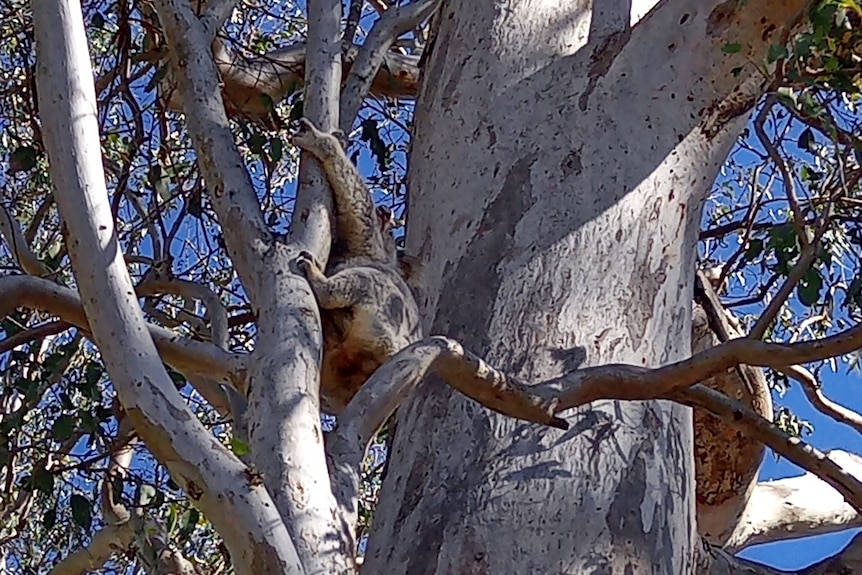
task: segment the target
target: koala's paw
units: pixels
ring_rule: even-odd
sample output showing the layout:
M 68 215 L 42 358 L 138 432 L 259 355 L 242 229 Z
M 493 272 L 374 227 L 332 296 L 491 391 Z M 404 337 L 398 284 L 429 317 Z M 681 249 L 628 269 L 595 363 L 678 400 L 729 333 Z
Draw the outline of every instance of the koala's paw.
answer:
M 317 265 L 312 254 L 308 252 L 303 250 L 299 254 L 296 260 L 297 266 L 307 275 L 313 270 L 317 269 Z

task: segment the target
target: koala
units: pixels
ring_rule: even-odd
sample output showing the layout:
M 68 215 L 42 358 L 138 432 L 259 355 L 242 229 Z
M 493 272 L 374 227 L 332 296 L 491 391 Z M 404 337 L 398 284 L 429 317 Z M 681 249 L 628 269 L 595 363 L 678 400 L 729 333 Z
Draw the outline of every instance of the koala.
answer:
M 423 338 L 418 309 L 413 295 L 402 277 L 391 229 L 391 215 L 388 210 L 375 208 L 361 175 L 347 156 L 337 136 L 322 132 L 306 119 L 302 119 L 292 140 L 297 146 L 313 155 L 320 163 L 334 194 L 335 230 L 331 260 L 324 274 L 309 252 L 301 252 L 296 262 L 306 277 L 320 307 L 324 344 L 320 392 L 322 409 L 337 416 L 374 371 L 400 350 Z

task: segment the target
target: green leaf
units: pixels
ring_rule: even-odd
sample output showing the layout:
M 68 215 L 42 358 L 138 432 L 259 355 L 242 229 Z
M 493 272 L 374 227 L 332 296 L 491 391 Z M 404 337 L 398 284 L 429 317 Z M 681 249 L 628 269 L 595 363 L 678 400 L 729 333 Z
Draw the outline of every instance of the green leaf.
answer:
M 42 520 L 42 524 L 45 529 L 50 530 L 55 526 L 56 522 L 56 509 L 49 509 L 45 511 Z
M 756 238 L 752 238 L 749 242 L 748 246 L 745 252 L 745 259 L 748 261 L 752 261 L 761 255 L 763 251 L 764 247 L 764 243 L 762 239 Z
M 62 415 L 55 421 L 52 427 L 52 438 L 57 441 L 63 441 L 72 437 L 75 427 L 76 421 L 74 417 L 70 415 Z
M 105 18 L 100 12 L 96 11 L 91 18 L 91 26 L 97 29 L 102 29 L 105 24 Z
M 270 139 L 270 156 L 273 161 L 277 162 L 281 160 L 283 156 L 284 142 L 281 138 L 275 137 Z
M 811 152 L 815 152 L 815 141 L 814 137 L 813 132 L 810 128 L 805 128 L 800 134 L 797 140 L 797 144 L 799 148 Z
M 171 504 L 168 511 L 168 515 L 165 522 L 166 526 L 166 530 L 168 534 L 172 533 L 178 521 L 178 513 L 176 504 Z
M 154 90 L 157 85 L 165 78 L 169 70 L 169 62 L 158 68 L 158 69 L 151 79 L 144 88 L 145 92 L 150 92 Z
M 771 63 L 781 59 L 787 58 L 788 52 L 785 46 L 781 45 L 770 45 L 768 49 L 767 61 Z
M 89 530 L 92 522 L 91 505 L 90 501 L 86 498 L 78 494 L 72 494 L 69 501 L 72 517 L 75 523 L 84 529 Z
M 153 502 L 156 498 L 156 489 L 152 485 L 148 485 L 144 484 L 140 488 L 138 499 L 141 505 L 148 505 Z
M 53 492 L 55 478 L 53 474 L 44 467 L 39 467 L 31 478 L 34 489 L 39 491 L 45 494 L 49 494 Z
M 149 168 L 147 179 L 150 184 L 162 201 L 167 201 L 171 198 L 170 183 L 170 178 L 166 171 L 159 165 L 154 165 Z
M 187 512 L 183 514 L 180 530 L 178 534 L 178 539 L 181 541 L 187 541 L 196 527 L 200 516 L 198 511 L 194 508 L 190 508 Z
M 258 133 L 251 136 L 248 141 L 248 145 L 251 152 L 257 155 L 262 155 L 264 147 L 268 139 L 262 134 Z
M 31 146 L 21 146 L 11 152 L 9 160 L 9 173 L 12 174 L 31 170 L 36 166 L 39 154 L 37 149 Z
M 807 307 L 811 307 L 819 300 L 823 282 L 822 278 L 817 270 L 812 268 L 808 270 L 799 283 L 797 287 L 797 295 L 801 303 Z
M 250 447 L 242 440 L 235 436 L 231 438 L 230 446 L 234 454 L 238 456 L 242 456 L 250 453 Z
M 729 43 L 725 44 L 722 48 L 722 52 L 726 54 L 730 54 L 737 53 L 741 50 L 742 46 L 739 42 L 735 42 L 733 43 Z

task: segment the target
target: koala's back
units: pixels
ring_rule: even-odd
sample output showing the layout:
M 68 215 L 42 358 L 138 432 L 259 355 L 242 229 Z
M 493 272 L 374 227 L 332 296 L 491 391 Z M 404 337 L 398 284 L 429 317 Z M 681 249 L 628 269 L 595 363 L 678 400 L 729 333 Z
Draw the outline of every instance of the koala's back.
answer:
M 394 354 L 421 338 L 421 334 L 418 308 L 405 282 L 392 267 L 382 263 L 363 259 L 350 259 L 339 263 L 331 272 L 334 279 L 339 273 L 351 274 L 360 286 L 355 304 L 347 308 L 331 309 L 322 314 L 324 346 L 321 381 L 321 400 L 325 411 L 338 415 L 371 375 Z

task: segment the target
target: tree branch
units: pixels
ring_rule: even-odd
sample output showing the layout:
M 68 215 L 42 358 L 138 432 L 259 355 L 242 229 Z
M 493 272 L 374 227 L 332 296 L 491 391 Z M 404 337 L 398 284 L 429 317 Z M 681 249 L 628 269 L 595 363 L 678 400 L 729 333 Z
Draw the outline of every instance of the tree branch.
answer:
M 213 290 L 200 283 L 176 278 L 156 270 L 152 269 L 137 286 L 136 291 L 140 297 L 161 294 L 170 294 L 180 296 L 187 300 L 200 300 L 206 307 L 205 318 L 209 320 L 212 342 L 221 349 L 228 350 L 228 316 L 227 309 Z
M 786 302 L 793 290 L 811 266 L 816 257 L 820 240 L 827 229 L 829 224 L 829 207 L 822 217 L 812 239 L 804 243 L 800 240 L 802 246 L 799 257 L 788 273 L 787 278 L 761 315 L 749 333 L 749 338 L 761 339 L 771 325 Z
M 351 400 L 338 419 L 337 428 L 328 440 L 327 453 L 331 461 L 332 483 L 336 498 L 347 516 L 355 522 L 360 464 L 375 433 L 392 414 L 411 391 L 428 375 L 437 375 L 456 390 L 486 407 L 507 416 L 564 429 L 568 428 L 567 422 L 553 415 L 556 401 L 532 393 L 532 388 L 502 373 L 465 349 L 457 341 L 441 336 L 432 336 L 415 343 L 398 352 L 374 373 Z
M 766 134 L 764 127 L 766 118 L 773 105 L 777 102 L 777 97 L 771 93 L 766 99 L 753 122 L 756 134 L 761 144 L 765 149 L 768 155 L 776 165 L 781 174 L 784 183 L 785 195 L 793 217 L 792 224 L 795 230 L 801 246 L 804 249 L 808 247 L 809 241 L 804 223 L 804 218 L 799 206 L 795 182 L 786 163 Z
M 301 42 L 284 47 L 264 55 L 249 58 L 228 52 L 217 38 L 213 46 L 219 73 L 222 80 L 222 96 L 229 111 L 249 119 L 264 120 L 270 116 L 273 106 L 303 87 L 306 63 L 307 43 Z M 384 55 L 384 61 L 373 78 L 370 91 L 374 96 L 401 99 L 414 99 L 417 93 L 420 73 L 418 65 L 419 57 L 391 51 Z M 173 88 L 175 81 L 169 73 L 160 86 L 160 92 L 168 97 L 168 105 L 172 110 L 183 112 L 182 94 Z M 350 70 L 359 50 L 359 46 L 350 46 L 343 63 L 344 71 Z M 154 54 L 142 58 L 158 63 L 163 55 Z
M 41 0 L 33 4 L 37 62 L 37 82 L 43 132 L 59 212 L 66 225 L 70 258 L 83 298 L 87 319 L 113 384 L 131 422 L 154 456 L 169 470 L 172 478 L 191 498 L 223 536 L 239 575 L 272 571 L 304 573 L 296 551 L 268 493 L 249 476 L 247 468 L 216 440 L 187 406 L 164 369 L 136 299 L 115 230 L 101 161 L 96 101 L 81 5 L 60 0 Z M 238 190 L 220 188 L 223 193 L 230 198 Z M 231 222 L 241 226 L 245 220 Z
M 206 306 L 205 319 L 208 320 L 211 339 L 214 345 L 223 350 L 228 351 L 229 336 L 228 311 L 215 292 L 201 283 L 175 278 L 152 267 L 150 271 L 137 287 L 138 296 L 168 293 L 183 297 L 186 301 L 199 300 Z M 186 376 L 192 384 L 211 405 L 222 415 L 231 414 L 235 422 L 242 417 L 242 413 L 236 413 L 227 391 L 222 389 L 215 380 L 195 375 Z M 246 385 L 236 389 L 245 390 Z
M 242 355 L 228 353 L 210 344 L 180 337 L 167 329 L 147 324 L 147 329 L 166 363 L 182 374 L 197 374 L 243 388 L 245 379 L 245 359 Z M 0 296 L 3 303 L 0 307 L 0 316 L 8 315 L 16 306 L 37 309 L 52 314 L 88 333 L 91 329 L 80 300 L 75 291 L 47 280 L 30 276 L 0 276 Z
M 862 516 L 848 503 L 842 495 L 815 474 L 809 471 L 804 475 L 760 483 L 755 487 L 742 519 L 726 545 L 726 549 L 734 553 L 753 545 L 842 531 L 849 528 L 862 526 Z M 856 478 L 862 481 L 862 459 L 857 455 L 833 449 L 827 456 Z
M 38 339 L 50 336 L 56 335 L 72 327 L 71 323 L 61 320 L 46 323 L 18 332 L 0 342 L 0 355 L 14 349 L 19 346 L 24 345 Z M 1 293 L 3 288 L 0 288 Z
M 789 435 L 772 422 L 765 419 L 746 406 L 718 392 L 698 384 L 686 389 L 677 390 L 664 397 L 687 405 L 699 407 L 707 410 L 724 420 L 727 424 L 743 428 L 751 439 L 762 443 L 778 454 L 802 468 L 815 474 L 838 491 L 857 511 L 862 511 L 862 483 L 851 474 L 814 447 L 808 445 L 800 439 Z
M 409 4 L 388 9 L 380 17 L 374 25 L 362 45 L 345 81 L 341 96 L 340 127 L 345 134 L 350 131 L 363 101 L 371 88 L 373 80 L 377 76 L 393 42 L 402 34 L 417 26 L 434 12 L 440 4 L 440 0 L 415 0 Z
M 0 204 L 0 231 L 5 239 L 11 254 L 14 259 L 26 273 L 36 276 L 43 276 L 47 275 L 51 272 L 34 253 L 31 249 L 17 221 L 14 220 L 5 205 Z
M 768 367 L 778 370 L 794 365 L 824 360 L 862 348 L 862 323 L 838 334 L 820 340 L 790 344 L 769 343 L 747 337 L 734 339 L 694 355 L 687 359 L 654 369 L 626 364 L 609 364 L 581 369 L 570 372 L 531 389 L 535 393 L 559 394 L 559 403 L 555 409 L 556 413 L 602 399 L 633 400 L 646 400 L 668 395 L 675 390 L 686 388 L 740 364 L 756 367 Z
M 272 242 L 273 238 L 266 224 L 251 181 L 230 129 L 219 86 L 216 66 L 213 60 L 210 40 L 204 27 L 187 2 L 180 0 L 157 0 L 156 7 L 171 50 L 173 68 L 183 100 L 188 130 L 197 152 L 197 161 L 203 175 L 222 229 L 229 255 L 250 297 L 254 302 L 260 278 L 255 266 Z
M 838 422 L 849 426 L 858 432 L 862 434 L 862 415 L 831 400 L 825 396 L 819 383 L 809 371 L 800 366 L 789 366 L 791 367 L 775 370 L 798 381 L 806 397 L 815 408 Z
M 237 3 L 237 0 L 208 0 L 205 11 L 201 18 L 204 27 L 209 37 L 213 39 L 222 27 L 233 11 Z
M 364 2 L 364 0 L 350 0 L 348 12 L 345 25 L 342 43 L 347 46 L 352 46 L 354 42 Z
M 72 553 L 66 557 L 50 571 L 50 575 L 79 575 L 100 569 L 109 560 L 116 550 L 128 548 L 135 538 L 135 522 L 126 522 L 113 525 L 107 525 L 94 534 L 87 546 Z

